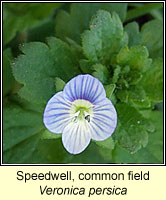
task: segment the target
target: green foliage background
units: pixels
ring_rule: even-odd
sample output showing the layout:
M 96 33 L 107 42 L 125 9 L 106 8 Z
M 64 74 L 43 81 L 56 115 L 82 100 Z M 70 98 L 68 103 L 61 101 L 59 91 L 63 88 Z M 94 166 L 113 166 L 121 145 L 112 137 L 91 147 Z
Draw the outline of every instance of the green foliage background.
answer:
M 125 163 L 163 163 L 163 114 L 162 110 L 163 92 L 163 4 L 161 3 L 58 3 L 3 3 L 3 163 Z M 48 100 L 57 92 L 62 90 L 66 82 L 76 75 L 89 73 L 99 79 L 104 85 L 107 96 L 115 105 L 118 115 L 118 124 L 115 132 L 111 138 L 101 142 L 92 141 L 86 150 L 78 155 L 70 155 L 63 147 L 60 134 L 54 134 L 45 129 L 43 122 L 43 111 Z

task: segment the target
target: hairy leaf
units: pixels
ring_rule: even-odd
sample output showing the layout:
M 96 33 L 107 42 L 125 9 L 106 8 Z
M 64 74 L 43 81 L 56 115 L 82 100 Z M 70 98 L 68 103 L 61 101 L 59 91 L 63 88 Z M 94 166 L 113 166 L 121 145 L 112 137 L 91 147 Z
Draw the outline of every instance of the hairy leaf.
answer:
M 101 64 L 96 64 L 91 67 L 94 72 L 93 71 L 92 75 L 100 80 L 103 84 L 107 84 L 109 79 L 109 72 L 106 66 L 105 66 Z
M 103 141 L 95 141 L 95 142 L 98 146 L 98 150 L 101 156 L 103 156 L 103 159 L 108 162 L 112 161 L 112 150 L 113 150 L 115 146 L 114 141 L 112 137 L 109 137 L 109 138 Z
M 163 127 L 162 112 L 156 111 L 145 111 L 148 112 L 149 117 L 147 118 L 150 118 L 154 124 L 155 127 L 155 131 L 153 133 L 149 134 L 149 139 L 148 145 L 144 148 L 140 149 L 139 151 L 134 154 L 130 154 L 126 149 L 121 146 L 117 144 L 115 147 L 113 154 L 114 162 L 117 163 L 159 163 L 163 163 Z
M 82 32 L 88 28 L 90 19 L 99 9 L 106 10 L 110 12 L 116 12 L 119 16 L 122 21 L 124 21 L 126 14 L 127 7 L 127 3 L 120 4 L 118 3 L 72 3 L 71 6 L 70 10 L 70 14 L 63 10 L 59 12 L 56 18 L 56 35 L 62 39 L 64 40 L 66 38 L 70 38 L 74 40 L 79 43 L 81 43 L 81 38 L 80 36 Z
M 57 77 L 55 79 L 56 92 L 62 91 L 65 85 L 65 82 L 61 79 Z
M 115 12 L 111 15 L 108 11 L 99 10 L 96 15 L 92 18 L 90 25 L 90 30 L 85 31 L 82 36 L 82 40 L 83 48 L 85 54 L 88 59 L 93 62 L 97 62 L 106 63 L 106 62 L 111 60 L 111 55 L 117 53 L 121 47 L 122 47 L 127 44 L 128 40 L 126 33 L 124 33 L 122 24 L 119 17 Z
M 145 71 L 149 68 L 151 63 L 151 59 L 149 59 L 149 54 L 147 48 L 144 46 L 134 46 L 129 49 L 126 45 L 125 47 L 121 49 L 117 56 L 117 61 L 119 65 L 126 66 L 124 65 L 129 65 L 131 69 L 136 69 L 140 71 Z
M 120 123 L 120 127 L 118 131 L 117 133 L 116 131 L 116 138 L 121 146 L 127 150 L 128 152 L 132 153 L 132 154 L 137 152 L 137 151 L 143 147 L 147 147 L 146 146 L 148 142 L 148 136 L 149 126 L 151 126 L 151 123 L 140 114 L 135 108 L 130 106 L 126 104 L 116 104 L 116 107 L 118 115 L 118 120 Z M 152 129 L 149 130 L 153 131 Z
M 109 98 L 110 99 L 116 87 L 116 85 L 114 84 L 108 84 L 110 85 L 105 85 L 104 89 L 105 88 L 107 98 Z
M 163 55 L 163 22 L 160 20 L 155 19 L 155 20 L 150 21 L 144 24 L 142 28 L 141 29 L 141 44 L 146 46 L 147 47 L 149 51 L 150 57 L 154 58 L 158 57 L 162 57 Z
M 127 33 L 129 37 L 129 41 L 128 43 L 129 47 L 138 45 L 140 44 L 140 40 L 139 25 L 135 22 L 130 22 L 132 23 L 128 23 L 124 28 L 124 29 Z
M 40 139 L 41 132 L 31 137 L 19 144 L 15 146 L 9 150 L 4 152 L 3 163 L 7 163 L 8 164 L 12 163 L 21 164 L 33 164 L 40 163 L 38 164 L 59 163 L 65 163 L 66 158 L 68 154 L 65 150 L 62 144 L 61 139 Z
M 6 49 L 3 53 L 3 96 L 6 96 L 11 90 L 13 86 L 14 80 L 12 73 L 11 66 L 10 66 L 12 58 L 11 50 L 10 49 Z
M 163 101 L 163 63 L 162 59 L 154 59 L 152 63 L 151 67 L 146 73 L 142 82 L 143 87 L 145 90 L 148 96 L 151 100 L 155 102 L 159 102 Z
M 48 47 L 46 44 L 39 42 L 34 42 L 25 44 L 21 49 L 24 54 L 18 57 L 16 61 L 12 66 L 14 75 L 17 81 L 24 85 L 19 91 L 19 95 L 27 100 L 38 103 L 46 103 L 49 98 L 56 93 L 55 84 L 55 77 L 59 77 L 65 81 L 67 81 L 77 74 L 79 73 L 78 66 L 75 58 L 67 44 L 55 38 L 48 38 Z
M 56 134 L 51 132 L 47 130 L 44 130 L 41 134 L 41 139 L 56 139 L 61 138 L 62 134 Z
M 5 151 L 28 138 L 33 135 L 34 135 L 39 132 L 44 128 L 42 122 L 42 116 L 38 113 L 30 110 L 26 110 L 21 107 L 17 105 L 8 105 L 8 106 L 4 108 L 3 117 L 4 121 L 3 122 L 3 150 Z

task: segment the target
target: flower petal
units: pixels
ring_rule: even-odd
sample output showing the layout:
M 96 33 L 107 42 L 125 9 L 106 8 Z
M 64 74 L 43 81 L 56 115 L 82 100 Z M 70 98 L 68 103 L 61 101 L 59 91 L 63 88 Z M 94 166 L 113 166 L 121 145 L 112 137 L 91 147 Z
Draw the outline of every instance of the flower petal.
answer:
M 62 133 L 62 132 L 64 128 L 70 121 L 70 119 L 71 121 L 69 112 L 71 105 L 71 103 L 64 100 L 62 92 L 58 92 L 49 100 L 47 104 L 44 112 L 44 116 L 43 121 L 47 129 L 54 133 Z
M 99 141 L 105 140 L 106 139 L 111 136 L 115 129 L 117 124 L 117 114 L 115 109 L 113 105 L 109 99 L 105 98 L 106 99 L 99 104 L 94 107 L 93 112 L 94 115 L 90 123 L 89 122 L 91 133 L 92 140 L 93 139 Z
M 64 88 L 63 93 L 64 98 L 67 100 L 72 102 L 77 99 L 82 99 L 87 100 L 94 104 L 98 104 L 97 103 L 102 101 L 106 96 L 106 94 L 104 88 L 102 84 L 98 79 L 93 77 L 93 76 L 86 74 L 88 75 L 79 75 L 69 81 Z
M 82 152 L 87 147 L 90 142 L 91 136 L 89 130 L 88 124 L 85 122 L 77 122 L 79 123 L 70 122 L 64 129 L 62 135 L 62 141 L 65 148 L 69 153 L 74 154 L 78 154 Z

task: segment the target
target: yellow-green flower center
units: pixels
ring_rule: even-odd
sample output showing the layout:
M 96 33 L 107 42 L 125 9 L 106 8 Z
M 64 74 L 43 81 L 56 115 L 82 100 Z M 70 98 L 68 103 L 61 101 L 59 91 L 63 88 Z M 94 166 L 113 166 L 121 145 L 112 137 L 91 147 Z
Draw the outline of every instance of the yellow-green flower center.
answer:
M 71 113 L 72 121 L 75 122 L 81 121 L 84 120 L 88 120 L 86 121 L 90 122 L 90 118 L 93 117 L 93 104 L 88 101 L 81 99 L 77 99 L 79 100 L 75 100 L 72 104 L 70 112 Z

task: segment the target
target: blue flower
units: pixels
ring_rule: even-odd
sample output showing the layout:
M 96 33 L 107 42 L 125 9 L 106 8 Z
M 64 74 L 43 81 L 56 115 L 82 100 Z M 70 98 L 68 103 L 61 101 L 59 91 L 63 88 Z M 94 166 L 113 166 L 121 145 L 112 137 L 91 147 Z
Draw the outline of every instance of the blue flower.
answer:
M 88 75 L 79 75 L 70 80 L 65 86 L 63 91 L 56 93 L 48 102 L 45 109 L 44 114 L 44 123 L 47 129 L 54 133 L 62 133 L 62 140 L 64 147 L 69 153 L 74 154 L 78 154 L 85 150 L 89 143 L 91 139 L 98 141 L 104 140 L 111 136 L 114 131 L 116 127 L 117 121 L 117 114 L 115 109 L 112 103 L 107 97 L 103 86 L 101 82 L 97 79 L 92 76 L 87 74 Z

